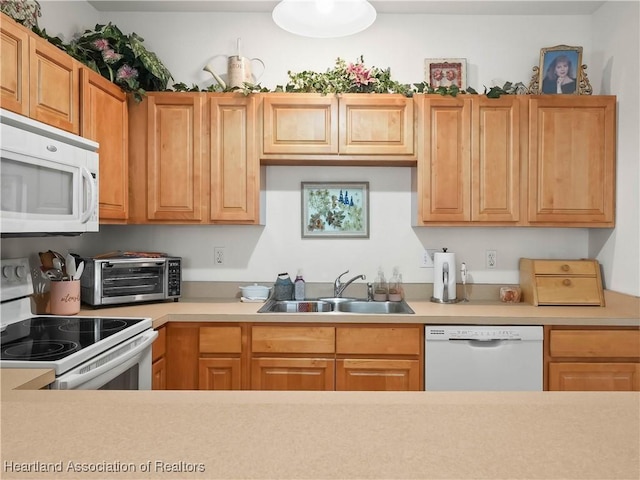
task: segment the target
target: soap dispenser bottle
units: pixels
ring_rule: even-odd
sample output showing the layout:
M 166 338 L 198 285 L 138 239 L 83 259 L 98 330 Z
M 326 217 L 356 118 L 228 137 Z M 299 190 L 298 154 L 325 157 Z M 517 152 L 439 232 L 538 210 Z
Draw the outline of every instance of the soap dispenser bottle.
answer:
M 378 271 L 378 275 L 375 280 L 373 287 L 373 301 L 386 301 L 388 296 L 388 286 L 381 266 Z
M 399 268 L 396 266 L 393 271 L 393 274 L 389 282 L 388 287 L 388 301 L 401 301 L 403 297 L 403 290 L 401 276 L 399 272 Z
M 294 282 L 294 299 L 297 301 L 301 301 L 305 299 L 305 282 L 302 275 L 302 271 L 298 269 L 297 275 Z

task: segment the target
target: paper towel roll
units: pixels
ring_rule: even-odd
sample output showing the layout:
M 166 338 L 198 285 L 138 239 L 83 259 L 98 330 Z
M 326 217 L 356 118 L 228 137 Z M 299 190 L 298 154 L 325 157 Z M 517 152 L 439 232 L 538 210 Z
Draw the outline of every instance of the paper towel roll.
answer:
M 456 300 L 456 274 L 457 270 L 455 253 L 436 252 L 434 255 L 434 273 L 433 296 L 435 300 L 443 302 L 448 302 Z M 445 296 L 445 290 L 447 293 Z

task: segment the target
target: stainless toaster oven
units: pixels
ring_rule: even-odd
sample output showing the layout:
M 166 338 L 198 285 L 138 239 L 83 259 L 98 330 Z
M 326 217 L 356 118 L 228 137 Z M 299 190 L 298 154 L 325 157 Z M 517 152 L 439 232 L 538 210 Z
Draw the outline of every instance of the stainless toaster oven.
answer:
M 182 277 L 180 257 L 141 258 L 134 257 L 102 259 L 84 258 L 85 270 L 81 278 L 81 298 L 82 302 L 92 306 L 98 306 L 169 300 L 178 301 L 181 295 Z

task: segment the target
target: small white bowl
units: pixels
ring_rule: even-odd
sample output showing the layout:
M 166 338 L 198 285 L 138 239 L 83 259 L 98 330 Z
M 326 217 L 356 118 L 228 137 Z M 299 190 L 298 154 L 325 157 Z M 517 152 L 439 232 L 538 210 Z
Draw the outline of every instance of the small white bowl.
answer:
M 249 299 L 260 300 L 264 300 L 268 298 L 271 287 L 263 286 L 256 284 L 248 286 L 244 286 L 239 287 L 242 293 L 242 297 Z

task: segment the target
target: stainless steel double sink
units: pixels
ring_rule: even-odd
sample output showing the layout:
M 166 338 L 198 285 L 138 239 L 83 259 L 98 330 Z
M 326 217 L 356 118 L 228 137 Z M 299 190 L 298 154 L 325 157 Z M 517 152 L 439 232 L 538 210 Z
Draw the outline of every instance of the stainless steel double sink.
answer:
M 300 301 L 288 300 L 276 300 L 270 299 L 258 311 L 258 313 L 348 313 L 373 314 L 413 314 L 415 313 L 411 308 L 404 300 L 397 302 L 386 301 L 384 302 L 370 301 L 363 299 L 344 297 L 325 298 L 312 299 Z

